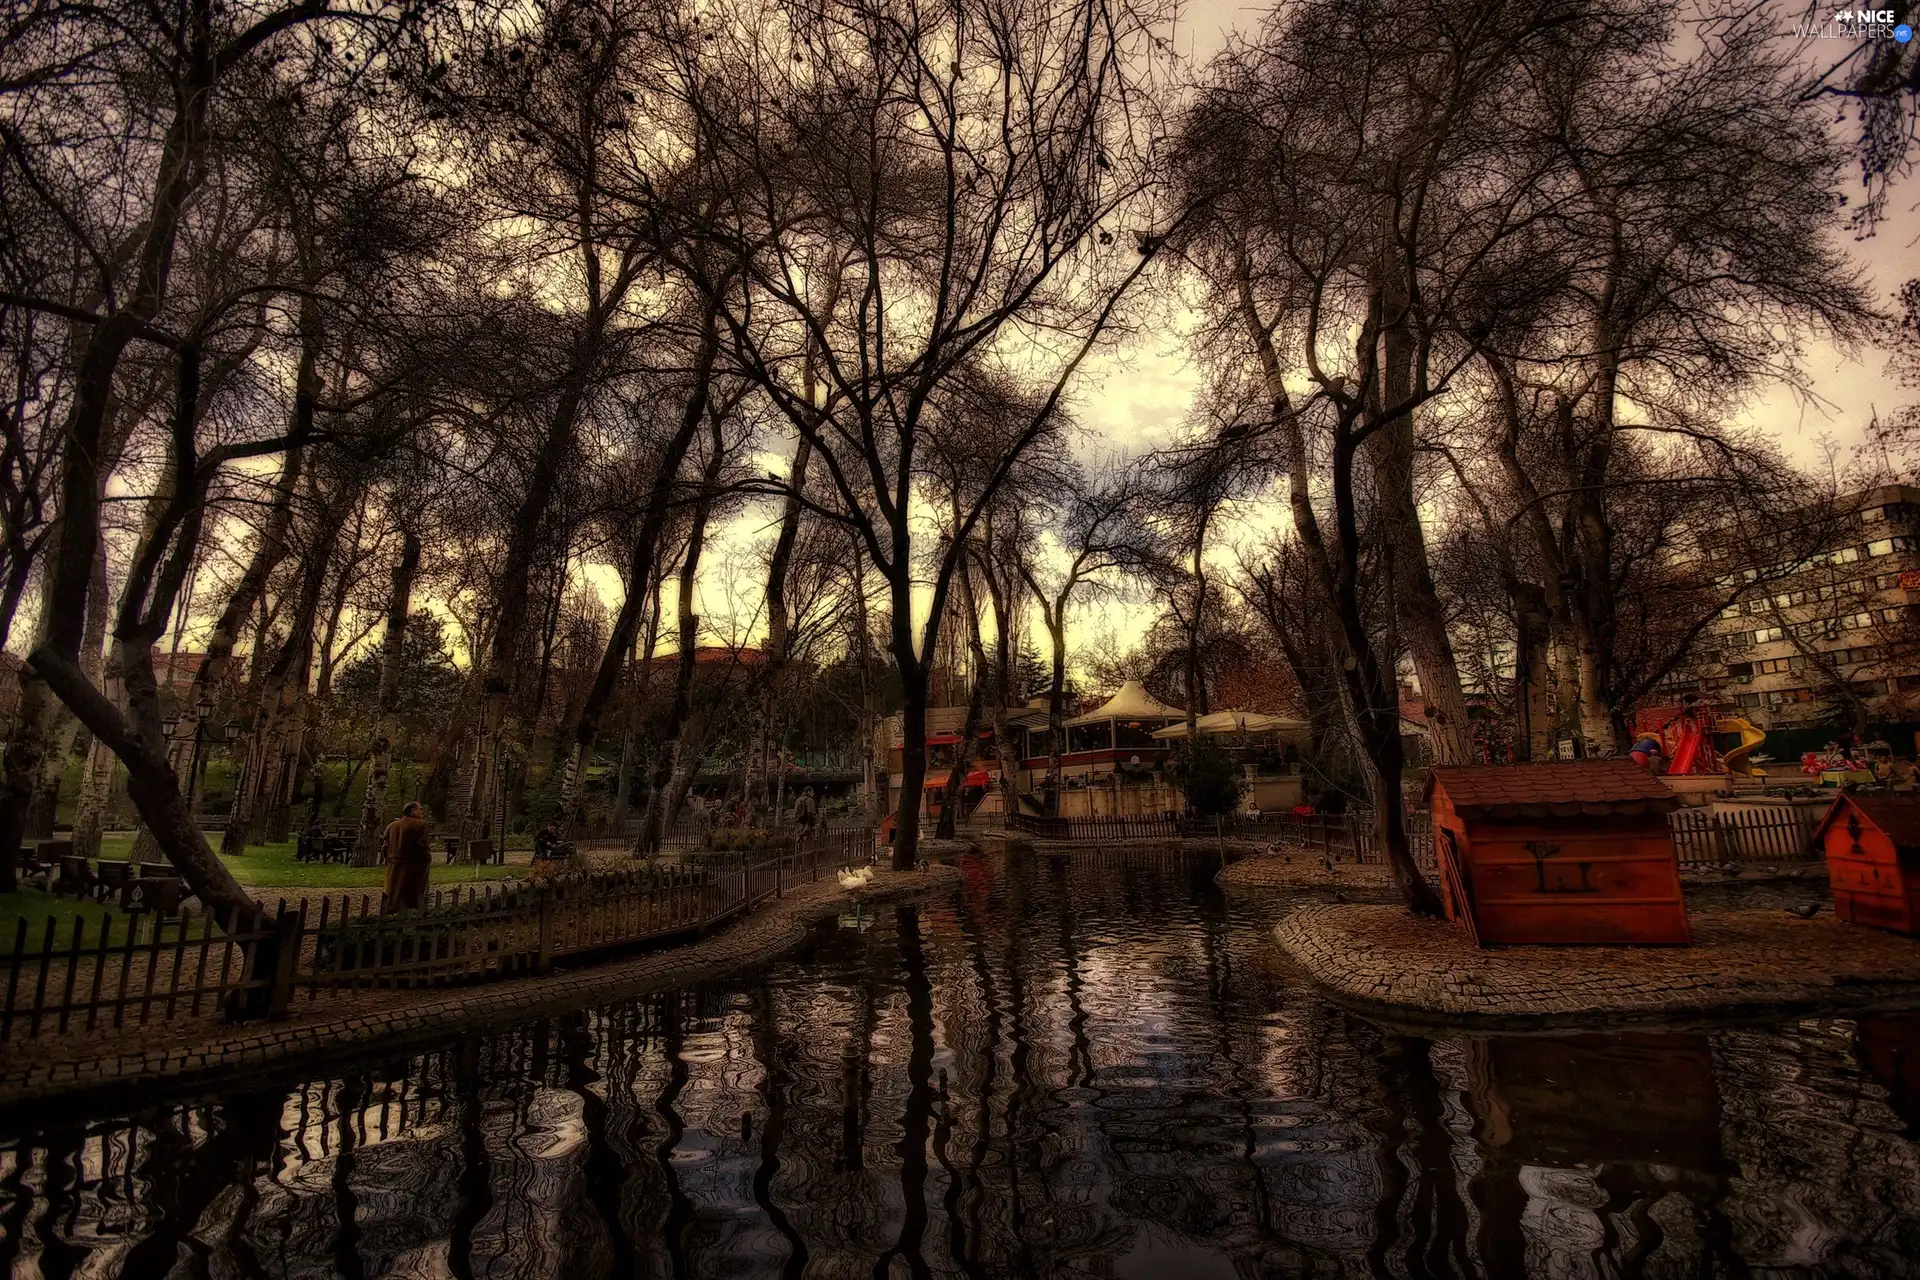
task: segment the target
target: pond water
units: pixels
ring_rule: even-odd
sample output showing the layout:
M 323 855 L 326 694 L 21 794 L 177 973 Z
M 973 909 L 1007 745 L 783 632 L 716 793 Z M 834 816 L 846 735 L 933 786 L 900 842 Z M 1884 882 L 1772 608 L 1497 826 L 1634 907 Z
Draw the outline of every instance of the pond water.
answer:
M 716 986 L 523 1025 L 338 1077 L 274 1083 L 219 1099 L 0 1134 L 0 1276 L 1409 1276 L 1920 1276 L 1920 1023 L 1910 1017 L 1805 1021 L 1769 1028 L 1609 1036 L 1425 1038 L 1398 1033 L 1323 1003 L 1288 969 L 1267 937 L 1275 902 L 1222 897 L 1206 861 L 1113 857 L 1014 865 L 972 858 L 959 890 L 919 904 L 844 916 L 783 962 Z

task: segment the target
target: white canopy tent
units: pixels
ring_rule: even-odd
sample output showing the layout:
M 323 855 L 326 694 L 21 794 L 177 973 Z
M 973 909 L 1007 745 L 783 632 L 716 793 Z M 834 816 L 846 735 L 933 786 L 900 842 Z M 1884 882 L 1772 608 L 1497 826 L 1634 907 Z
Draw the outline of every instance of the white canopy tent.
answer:
M 1201 736 L 1288 733 L 1305 731 L 1310 727 L 1306 721 L 1258 712 L 1227 710 L 1198 717 L 1195 728 Z M 1188 725 L 1184 721 L 1153 732 L 1152 737 L 1159 740 L 1182 740 L 1188 736 Z
M 1068 728 L 1118 721 L 1185 719 L 1185 710 L 1162 703 L 1151 695 L 1140 681 L 1129 680 L 1124 682 L 1114 696 L 1094 710 L 1065 721 Z

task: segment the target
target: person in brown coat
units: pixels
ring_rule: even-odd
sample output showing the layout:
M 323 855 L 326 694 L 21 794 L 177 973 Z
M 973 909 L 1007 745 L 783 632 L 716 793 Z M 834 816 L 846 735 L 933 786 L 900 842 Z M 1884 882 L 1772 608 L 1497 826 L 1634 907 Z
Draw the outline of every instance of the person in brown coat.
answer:
M 431 859 L 428 828 L 419 803 L 413 802 L 405 806 L 401 816 L 388 825 L 384 834 L 385 864 L 386 868 L 382 904 L 383 913 L 417 909 L 422 905 L 429 882 Z

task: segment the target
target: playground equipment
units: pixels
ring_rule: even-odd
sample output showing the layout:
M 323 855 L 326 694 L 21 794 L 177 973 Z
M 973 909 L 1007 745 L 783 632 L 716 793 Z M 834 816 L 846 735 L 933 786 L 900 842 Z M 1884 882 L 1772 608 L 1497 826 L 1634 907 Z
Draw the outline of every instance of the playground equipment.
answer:
M 1736 776 L 1765 777 L 1764 771 L 1752 764 L 1753 754 L 1765 741 L 1765 733 L 1743 717 L 1730 716 L 1717 718 L 1715 727 L 1719 734 L 1736 733 L 1741 737 L 1740 745 L 1724 756 L 1723 763 L 1727 772 Z
M 1677 707 L 1647 708 L 1638 716 L 1641 738 L 1657 738 L 1668 767 L 1663 771 L 1670 775 L 1699 776 L 1727 773 L 1735 776 L 1764 777 L 1764 772 L 1753 764 L 1754 753 L 1765 742 L 1765 733 L 1743 717 L 1713 714 L 1708 708 L 1694 703 Z M 1714 735 L 1738 734 L 1740 744 L 1722 757 L 1714 747 Z

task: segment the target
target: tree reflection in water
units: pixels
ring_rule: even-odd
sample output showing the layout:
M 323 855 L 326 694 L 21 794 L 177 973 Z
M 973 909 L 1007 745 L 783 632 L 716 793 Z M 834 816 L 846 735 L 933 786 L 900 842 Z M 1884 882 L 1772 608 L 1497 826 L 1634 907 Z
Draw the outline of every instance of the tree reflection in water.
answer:
M 729 984 L 529 1023 L 344 1076 L 43 1128 L 0 1140 L 0 1275 L 275 1276 L 972 1276 L 1912 1275 L 1920 1255 L 1920 1164 L 1915 1143 L 1920 1026 L 1911 1016 L 1799 1022 L 1768 1029 L 1600 1036 L 1415 1038 L 1325 1005 L 1283 965 L 1265 928 L 1279 905 L 1223 902 L 1203 861 L 1140 857 L 971 863 L 953 897 L 884 912 L 869 930 L 827 928 L 797 957 Z

